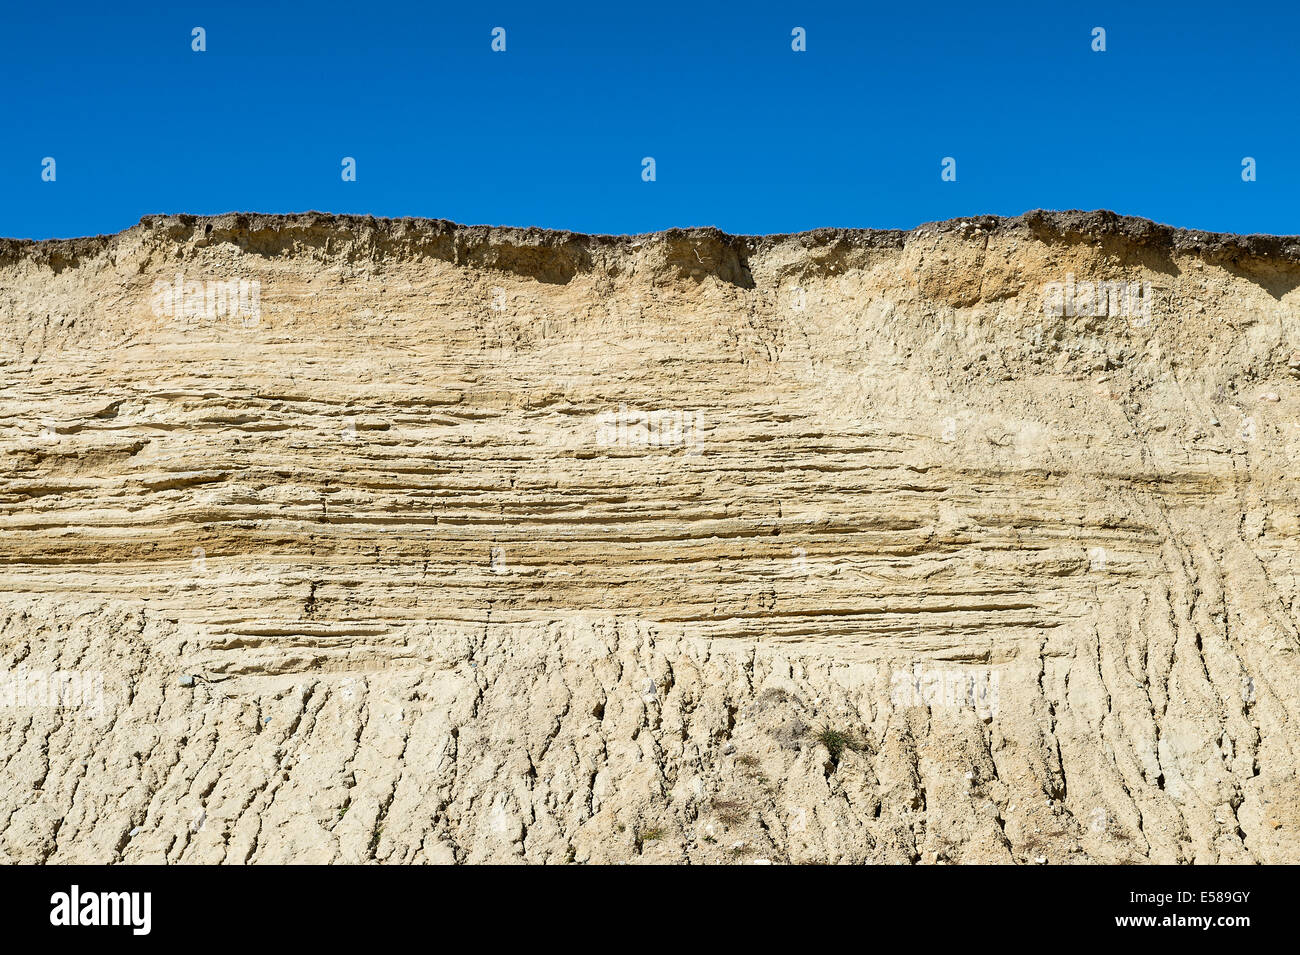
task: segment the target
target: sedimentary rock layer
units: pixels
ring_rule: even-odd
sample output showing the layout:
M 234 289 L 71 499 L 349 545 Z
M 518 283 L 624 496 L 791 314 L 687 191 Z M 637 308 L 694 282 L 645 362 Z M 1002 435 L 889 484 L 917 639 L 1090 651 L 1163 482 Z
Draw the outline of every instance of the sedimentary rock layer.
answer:
M 1102 213 L 1035 214 L 929 224 L 908 232 L 827 230 L 791 236 L 738 237 L 700 228 L 624 238 L 314 214 L 151 217 L 115 237 L 0 244 L 0 857 L 5 862 L 588 862 L 1300 862 L 1297 452 L 1300 448 L 1300 239 L 1196 234 Z

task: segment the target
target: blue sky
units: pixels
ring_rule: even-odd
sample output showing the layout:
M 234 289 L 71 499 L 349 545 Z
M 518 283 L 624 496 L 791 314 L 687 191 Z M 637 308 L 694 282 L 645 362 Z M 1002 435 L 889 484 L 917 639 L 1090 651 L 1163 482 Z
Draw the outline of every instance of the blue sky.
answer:
M 38 238 L 115 232 L 152 213 L 316 210 L 622 233 L 707 224 L 740 233 L 784 232 L 823 227 L 911 227 L 923 221 L 982 213 L 1012 215 L 1034 208 L 1107 208 L 1181 226 L 1240 232 L 1300 233 L 1300 3 L 863 3 L 557 3 L 319 2 L 106 3 L 69 0 L 58 4 L 10 2 L 0 19 L 0 235 Z M 205 27 L 207 52 L 191 51 L 193 26 Z M 956 158 L 956 182 L 941 181 L 941 160 Z M 807 51 L 791 51 L 791 29 L 807 31 Z M 357 159 L 356 182 L 340 178 L 344 156 Z M 1241 181 L 1245 156 L 1257 160 L 1257 182 Z M 1106 28 L 1106 53 L 1090 49 L 1095 26 Z M 506 29 L 506 52 L 489 48 L 496 25 Z M 41 181 L 42 159 L 55 158 L 56 181 Z M 645 156 L 656 158 L 656 181 L 641 181 Z

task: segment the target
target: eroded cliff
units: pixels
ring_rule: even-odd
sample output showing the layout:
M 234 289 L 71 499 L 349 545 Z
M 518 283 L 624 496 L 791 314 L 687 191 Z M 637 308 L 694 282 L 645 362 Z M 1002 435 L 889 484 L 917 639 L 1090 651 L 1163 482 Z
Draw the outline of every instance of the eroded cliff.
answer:
M 1300 447 L 1300 239 L 1190 233 L 1102 213 L 1035 213 L 925 225 L 915 230 L 741 237 L 694 229 L 626 238 L 324 215 L 153 217 L 114 237 L 0 245 L 0 857 L 7 862 L 610 862 L 1300 862 L 1300 690 L 1296 454 Z

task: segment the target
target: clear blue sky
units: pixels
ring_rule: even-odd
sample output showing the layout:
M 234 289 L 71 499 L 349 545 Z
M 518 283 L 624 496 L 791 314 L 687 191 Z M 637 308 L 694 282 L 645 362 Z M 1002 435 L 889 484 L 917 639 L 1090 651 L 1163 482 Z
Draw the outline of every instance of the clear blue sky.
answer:
M 822 226 L 910 227 L 924 221 L 980 213 L 1013 215 L 1034 208 L 1107 208 L 1181 226 L 1240 232 L 1300 233 L 1300 4 L 1293 0 L 1240 3 L 1039 2 L 781 3 L 545 3 L 335 2 L 10 2 L 0 17 L 0 235 L 38 238 L 117 232 L 149 213 L 316 210 L 625 233 L 704 224 L 744 233 L 798 231 Z M 357 159 L 357 182 L 341 181 L 342 157 Z M 957 182 L 940 181 L 944 156 L 957 159 Z M 193 26 L 206 28 L 207 52 L 191 52 Z M 807 52 L 790 50 L 795 25 L 807 30 Z M 489 49 L 495 26 L 506 28 L 506 53 Z M 1107 52 L 1091 51 L 1094 26 L 1106 28 Z M 1241 181 L 1244 156 L 1257 160 L 1257 182 Z M 644 156 L 656 158 L 656 182 L 640 179 Z M 56 182 L 41 181 L 41 162 L 55 157 Z

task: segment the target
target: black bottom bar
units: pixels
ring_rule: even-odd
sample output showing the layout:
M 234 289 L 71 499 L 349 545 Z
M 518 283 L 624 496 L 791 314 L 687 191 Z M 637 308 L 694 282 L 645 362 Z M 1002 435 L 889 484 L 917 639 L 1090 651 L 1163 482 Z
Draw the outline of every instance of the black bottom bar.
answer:
M 1061 867 L 813 868 L 736 867 L 594 871 L 586 867 L 429 869 L 362 867 L 217 868 L 213 867 L 60 867 L 0 869 L 0 906 L 7 938 L 112 938 L 131 944 L 188 939 L 214 944 L 249 942 L 338 945 L 345 940 L 400 943 L 415 933 L 447 933 L 434 947 L 472 936 L 476 944 L 508 940 L 559 941 L 577 928 L 587 940 L 651 936 L 667 944 L 677 923 L 697 945 L 705 932 L 733 942 L 782 922 L 838 930 L 856 922 L 865 940 L 892 937 L 985 940 L 1049 931 L 1058 940 L 1123 939 L 1181 942 L 1194 934 L 1229 945 L 1259 930 L 1285 931 L 1293 871 L 1286 868 Z

